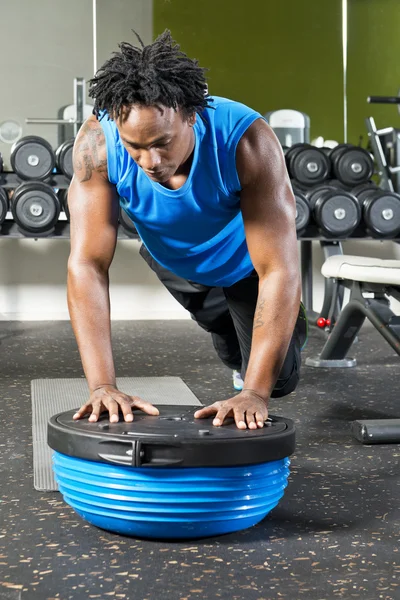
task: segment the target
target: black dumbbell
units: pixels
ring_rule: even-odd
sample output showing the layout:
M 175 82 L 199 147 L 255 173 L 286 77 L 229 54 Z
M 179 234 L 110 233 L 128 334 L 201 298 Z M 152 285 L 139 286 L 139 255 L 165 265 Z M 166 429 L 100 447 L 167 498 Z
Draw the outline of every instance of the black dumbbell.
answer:
M 311 213 L 307 199 L 302 190 L 295 186 L 294 185 L 293 190 L 296 203 L 296 231 L 298 235 L 301 235 L 304 231 L 309 223 L 311 218 Z
M 59 146 L 56 151 L 56 161 L 57 167 L 68 179 L 72 179 L 74 171 L 73 170 L 73 150 L 75 139 L 71 139 L 66 141 Z
M 302 185 L 309 187 L 324 182 L 330 175 L 331 168 L 330 159 L 322 150 L 309 144 L 304 143 L 302 144 L 295 144 L 286 151 L 285 155 L 287 167 L 290 176 L 296 180 Z
M 68 188 L 66 189 L 59 189 L 57 193 L 58 197 L 59 198 L 61 207 L 64 212 L 66 216 L 68 221 L 70 220 L 70 215 L 68 205 Z
M 0 224 L 2 224 L 5 220 L 7 213 L 9 209 L 9 200 L 8 196 L 7 191 L 6 189 L 0 187 Z
M 363 221 L 367 230 L 373 237 L 384 238 L 394 238 L 400 231 L 400 195 L 396 193 L 384 190 L 380 188 L 372 182 L 368 182 L 353 189 L 352 193 L 358 200 L 362 209 Z
M 334 177 L 338 179 L 347 186 L 352 187 L 356 186 L 367 181 L 372 177 L 374 170 L 374 162 L 369 152 L 363 148 L 355 146 L 351 144 L 340 144 L 331 150 L 330 156 L 332 167 Z
M 53 172 L 55 165 L 55 154 L 50 144 L 43 138 L 36 136 L 26 136 L 14 143 L 11 150 L 11 165 L 13 170 L 21 178 L 27 180 L 33 179 L 38 180 L 46 179 Z
M 119 215 L 119 222 L 124 232 L 130 237 L 134 238 L 138 238 L 139 236 L 135 226 L 133 222 L 122 206 L 120 206 Z
M 361 208 L 356 198 L 349 192 L 326 184 L 308 191 L 306 195 L 314 219 L 322 233 L 330 237 L 348 237 L 360 223 L 361 217 Z
M 13 218 L 21 232 L 27 236 L 48 235 L 52 233 L 59 217 L 61 206 L 59 198 L 51 186 L 41 181 L 31 181 L 20 184 L 16 189 L 11 200 L 11 209 Z

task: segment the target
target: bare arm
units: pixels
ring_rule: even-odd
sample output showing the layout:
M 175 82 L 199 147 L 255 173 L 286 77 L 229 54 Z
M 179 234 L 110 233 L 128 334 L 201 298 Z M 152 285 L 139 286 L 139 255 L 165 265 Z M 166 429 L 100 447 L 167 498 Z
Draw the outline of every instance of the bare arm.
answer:
M 281 147 L 275 135 L 265 122 L 259 119 L 250 126 L 239 142 L 236 155 L 237 169 L 241 184 L 240 199 L 247 244 L 252 262 L 259 276 L 258 300 L 253 323 L 252 346 L 243 389 L 239 394 L 225 401 L 219 401 L 196 412 L 195 418 L 206 418 L 215 414 L 213 424 L 221 427 L 226 417 L 232 415 L 239 429 L 263 427 L 268 414 L 268 400 L 277 380 L 286 355 L 299 311 L 300 299 L 300 279 L 295 221 L 295 203 Z
M 74 176 L 69 189 L 68 202 L 70 212 L 71 232 L 71 249 L 68 265 L 68 303 L 72 325 L 78 344 L 90 391 L 104 384 L 115 385 L 115 375 L 111 345 L 109 289 L 108 270 L 113 258 L 116 245 L 118 217 L 118 197 L 114 186 L 108 181 L 105 139 L 101 126 L 94 117 L 90 117 L 82 127 L 76 139 L 73 158 Z
M 267 401 L 278 377 L 286 355 L 298 314 L 301 292 L 295 219 L 295 203 L 281 147 L 274 133 L 264 121 L 258 119 L 249 128 L 238 144 L 237 153 L 237 168 L 242 187 L 241 196 L 241 206 L 249 252 L 254 266 L 259 276 L 259 292 L 253 327 L 252 348 L 244 384 L 244 390 L 252 390 Z
M 107 157 L 104 133 L 100 124 L 95 117 L 90 117 L 82 127 L 75 142 L 73 159 L 74 167 L 74 176 L 70 186 L 68 199 L 71 227 L 71 249 L 68 265 L 68 304 L 72 325 L 78 344 L 84 370 L 90 390 L 90 398 L 74 416 L 75 420 L 90 412 L 89 421 L 96 421 L 103 410 L 108 409 L 111 421 L 115 422 L 119 420 L 118 414 L 120 406 L 126 421 L 133 421 L 132 406 L 154 415 L 158 414 L 158 410 L 149 403 L 136 396 L 128 396 L 117 389 L 111 339 L 109 284 L 108 272 L 114 255 L 117 239 L 118 217 L 118 195 L 114 185 L 109 182 L 107 171 Z

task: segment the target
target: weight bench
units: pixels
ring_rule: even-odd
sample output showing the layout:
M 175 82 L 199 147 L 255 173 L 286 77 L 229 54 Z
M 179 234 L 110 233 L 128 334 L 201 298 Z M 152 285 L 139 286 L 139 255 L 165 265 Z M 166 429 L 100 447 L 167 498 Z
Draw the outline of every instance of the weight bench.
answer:
M 342 310 L 319 357 L 306 359 L 306 365 L 313 367 L 331 368 L 356 366 L 356 360 L 346 356 L 366 318 L 370 321 L 379 332 L 388 342 L 398 355 L 400 355 L 400 316 L 396 316 L 390 308 L 390 297 L 400 301 L 400 260 L 388 260 L 346 255 L 330 256 L 324 263 L 321 270 L 324 277 L 333 279 L 334 287 L 330 314 L 335 307 L 338 295 L 343 287 L 350 289 L 350 298 L 348 303 Z M 385 419 L 381 420 L 356 421 L 352 423 L 352 431 L 356 438 L 363 443 L 400 442 L 400 419 Z

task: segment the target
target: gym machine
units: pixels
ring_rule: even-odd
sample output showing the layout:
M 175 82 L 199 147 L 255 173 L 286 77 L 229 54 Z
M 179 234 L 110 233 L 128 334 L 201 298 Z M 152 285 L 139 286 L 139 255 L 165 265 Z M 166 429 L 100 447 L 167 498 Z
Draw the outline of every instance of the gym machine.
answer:
M 400 130 L 393 127 L 389 127 L 378 130 L 373 117 L 369 117 L 365 120 L 371 146 L 375 159 L 377 165 L 380 178 L 380 187 L 389 191 L 394 191 L 400 193 Z M 400 114 L 400 90 L 398 96 L 371 96 L 367 98 L 367 102 L 372 104 L 388 104 L 397 105 Z

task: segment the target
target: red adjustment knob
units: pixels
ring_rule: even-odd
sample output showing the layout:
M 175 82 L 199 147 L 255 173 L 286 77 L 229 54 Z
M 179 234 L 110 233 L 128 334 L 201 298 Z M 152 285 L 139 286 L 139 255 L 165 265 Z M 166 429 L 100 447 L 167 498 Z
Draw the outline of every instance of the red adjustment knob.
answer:
M 326 325 L 326 319 L 321 317 L 317 321 L 317 326 L 321 328 L 325 327 Z
M 330 319 L 326 319 L 326 326 L 330 326 L 331 324 L 331 320 Z

